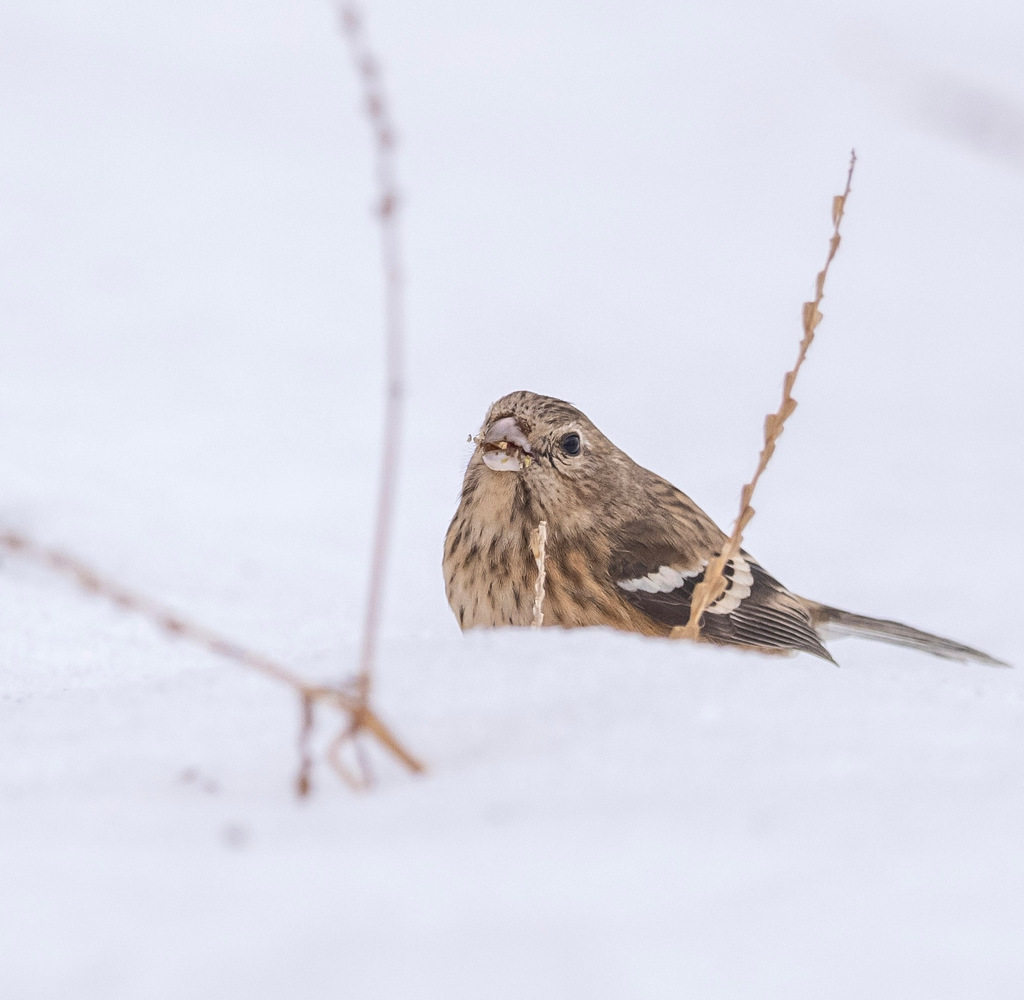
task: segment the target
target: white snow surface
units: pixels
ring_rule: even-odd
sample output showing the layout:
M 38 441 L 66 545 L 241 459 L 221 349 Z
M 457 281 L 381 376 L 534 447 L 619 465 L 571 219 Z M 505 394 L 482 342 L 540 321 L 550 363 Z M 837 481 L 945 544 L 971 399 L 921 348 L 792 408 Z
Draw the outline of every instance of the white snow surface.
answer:
M 746 548 L 793 590 L 854 611 L 889 616 L 972 643 L 1021 666 L 1022 284 L 1024 253 L 1024 10 L 1018 2 L 551 3 L 380 2 L 365 12 L 400 129 L 410 385 L 377 692 L 379 710 L 430 768 L 416 779 L 376 753 L 377 790 L 356 796 L 321 766 L 311 801 L 293 798 L 298 710 L 290 691 L 177 641 L 15 556 L 0 561 L 0 996 L 7 998 L 863 998 L 1020 997 L 1024 973 L 1024 675 L 850 640 L 834 647 L 841 669 L 803 655 L 784 660 L 596 631 L 460 635 L 444 600 L 439 557 L 474 432 L 491 400 L 521 387 L 573 400 L 622 448 L 684 489 L 728 527 L 800 335 L 800 303 L 810 297 L 852 145 L 860 158 L 818 336 L 796 392 L 800 404 L 759 491 Z M 107 574 L 317 678 L 343 678 L 355 662 L 378 470 L 383 373 L 381 286 L 369 140 L 346 50 L 328 3 L 238 0 L 8 0 L 0 10 L 0 523 L 76 553 Z

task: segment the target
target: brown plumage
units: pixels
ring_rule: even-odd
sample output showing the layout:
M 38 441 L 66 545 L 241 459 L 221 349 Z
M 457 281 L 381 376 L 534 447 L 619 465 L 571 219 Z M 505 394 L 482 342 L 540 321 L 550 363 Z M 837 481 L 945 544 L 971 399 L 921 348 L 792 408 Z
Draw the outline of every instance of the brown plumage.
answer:
M 503 397 L 490 408 L 466 471 L 460 503 L 446 535 L 443 566 L 448 600 L 462 628 L 531 625 L 537 568 L 531 549 L 531 534 L 540 521 L 547 520 L 545 624 L 572 627 L 603 625 L 653 636 L 668 636 L 673 627 L 688 622 L 691 595 L 709 560 L 718 554 L 727 537 L 699 507 L 667 481 L 634 463 L 570 403 L 522 390 Z M 796 596 L 773 578 L 745 551 L 726 565 L 727 591 L 702 615 L 701 634 L 710 642 L 776 653 L 802 651 L 833 660 L 821 641 L 850 634 L 924 650 L 945 658 L 1001 663 L 976 649 L 893 622 L 851 614 Z

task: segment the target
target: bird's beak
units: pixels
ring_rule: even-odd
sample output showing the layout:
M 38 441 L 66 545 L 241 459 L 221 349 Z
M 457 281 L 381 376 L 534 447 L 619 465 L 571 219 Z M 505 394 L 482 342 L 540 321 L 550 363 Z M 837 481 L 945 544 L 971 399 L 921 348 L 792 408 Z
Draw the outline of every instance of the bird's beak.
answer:
M 517 420 L 512 415 L 495 420 L 485 431 L 479 440 L 484 463 L 493 471 L 517 471 L 529 466 L 532 460 L 531 448 L 527 437 Z

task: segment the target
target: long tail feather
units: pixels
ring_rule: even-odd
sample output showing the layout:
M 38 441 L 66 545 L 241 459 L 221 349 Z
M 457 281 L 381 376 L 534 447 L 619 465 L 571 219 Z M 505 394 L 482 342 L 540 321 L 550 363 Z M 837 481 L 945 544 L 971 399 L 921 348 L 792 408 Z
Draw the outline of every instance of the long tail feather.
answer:
M 961 661 L 975 661 L 993 666 L 1009 667 L 1007 663 L 969 646 L 892 621 L 855 614 L 804 599 L 804 603 L 811 616 L 814 627 L 822 641 L 851 636 L 873 640 L 923 651 L 942 658 Z

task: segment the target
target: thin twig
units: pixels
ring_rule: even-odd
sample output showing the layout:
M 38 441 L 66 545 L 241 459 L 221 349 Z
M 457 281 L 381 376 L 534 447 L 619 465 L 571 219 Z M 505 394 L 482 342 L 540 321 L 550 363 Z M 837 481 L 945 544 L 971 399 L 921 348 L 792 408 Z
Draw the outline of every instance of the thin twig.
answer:
M 852 150 L 844 193 L 834 197 L 832 207 L 833 232 L 824 266 L 816 277 L 814 301 L 804 303 L 802 312 L 803 334 L 795 366 L 785 376 L 781 403 L 777 411 L 765 418 L 764 443 L 753 479 L 742 488 L 739 513 L 730 536 L 720 554 L 708 564 L 702 581 L 694 589 L 687 625 L 675 627 L 670 634 L 674 638 L 701 639 L 700 624 L 705 612 L 721 595 L 725 588 L 724 567 L 740 550 L 743 532 L 755 512 L 751 505 L 754 490 L 773 454 L 784 425 L 796 408 L 797 402 L 792 396 L 792 390 L 815 334 L 815 330 L 823 318 L 820 308 L 829 269 L 840 245 L 840 226 L 849 194 L 856 160 L 856 152 Z
M 147 598 L 109 580 L 75 557 L 59 550 L 39 545 L 16 531 L 0 532 L 0 547 L 51 569 L 71 579 L 82 589 L 106 599 L 118 607 L 142 616 L 169 635 L 182 639 L 291 687 L 300 698 L 300 769 L 296 784 L 299 794 L 305 794 L 310 789 L 311 756 L 308 748 L 313 726 L 313 710 L 318 703 L 328 705 L 347 716 L 349 721 L 343 731 L 350 739 L 365 730 L 406 767 L 415 772 L 423 771 L 423 765 L 405 749 L 370 707 L 362 692 L 341 686 L 313 685 L 275 660 L 245 648 Z M 353 783 L 360 788 L 369 782 L 365 774 L 367 780 Z
M 422 771 L 424 766 L 405 749 L 369 705 L 394 503 L 404 387 L 404 348 L 403 295 L 398 224 L 398 196 L 394 166 L 395 135 L 381 81 L 379 66 L 364 38 L 361 15 L 356 5 L 346 4 L 338 12 L 363 89 L 366 110 L 373 132 L 378 202 L 376 210 L 381 229 L 385 292 L 386 394 L 382 458 L 368 592 L 357 674 L 349 684 L 313 686 L 276 661 L 238 645 L 105 578 L 74 557 L 40 545 L 15 532 L 0 533 L 0 545 L 71 577 L 82 587 L 148 619 L 165 632 L 187 640 L 292 687 L 300 697 L 299 770 L 295 785 L 300 796 L 310 792 L 313 759 L 310 747 L 317 704 L 327 704 L 348 716 L 348 721 L 327 751 L 328 762 L 354 788 L 367 788 L 372 782 L 369 762 L 358 738 L 365 731 L 414 773 Z M 341 752 L 351 742 L 358 769 L 354 771 L 342 762 Z
M 339 11 L 342 30 L 348 41 L 352 58 L 362 86 L 366 112 L 373 132 L 376 177 L 378 190 L 377 216 L 380 224 L 385 289 L 386 392 L 382 455 L 368 590 L 356 684 L 364 699 L 368 698 L 373 676 L 395 496 L 404 392 L 404 307 L 398 217 L 399 200 L 394 163 L 395 133 L 382 83 L 379 63 L 365 39 L 362 13 L 355 4 L 343 4 Z
M 544 618 L 543 606 L 545 598 L 546 568 L 547 520 L 541 520 L 531 535 L 531 548 L 537 566 L 538 574 L 535 584 L 535 597 L 533 609 L 533 627 L 538 628 L 542 626 Z
M 299 737 L 298 742 L 300 763 L 296 783 L 296 791 L 299 797 L 304 797 L 310 794 L 312 787 L 312 778 L 313 758 L 311 744 L 314 725 L 314 703 L 310 697 L 303 695 L 301 699 L 301 717 Z

